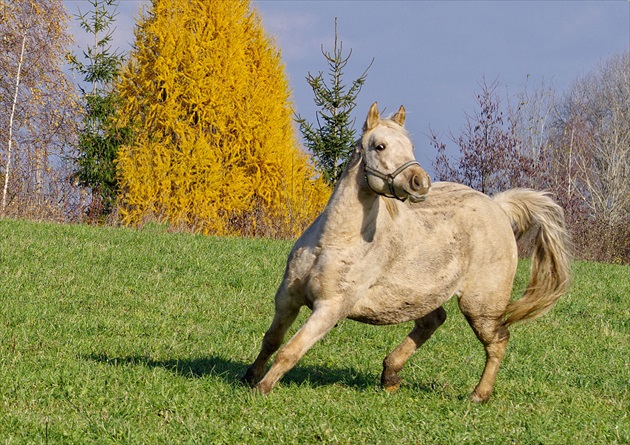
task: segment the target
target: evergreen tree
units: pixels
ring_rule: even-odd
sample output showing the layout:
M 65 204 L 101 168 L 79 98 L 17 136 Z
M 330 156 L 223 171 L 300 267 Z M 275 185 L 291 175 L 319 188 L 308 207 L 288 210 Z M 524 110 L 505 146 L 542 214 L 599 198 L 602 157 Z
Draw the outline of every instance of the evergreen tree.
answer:
M 314 179 L 315 171 L 309 164 L 307 156 L 299 150 L 292 126 L 288 84 L 278 52 L 265 35 L 259 17 L 249 9 L 249 1 L 153 0 L 136 27 L 134 49 L 122 74 L 119 91 L 123 103 L 118 125 L 132 125 L 135 138 L 119 150 L 118 167 L 122 190 L 120 211 L 125 223 L 139 224 L 148 219 L 157 219 L 185 229 L 216 234 L 294 236 L 322 210 L 330 192 L 321 180 Z
M 118 148 L 129 136 L 129 130 L 115 130 L 112 125 L 112 120 L 116 113 L 116 97 L 111 87 L 117 79 L 124 57 L 116 51 L 112 52 L 110 44 L 112 37 L 111 27 L 115 20 L 118 0 L 88 0 L 93 9 L 89 13 L 79 14 L 81 28 L 94 37 L 94 44 L 83 53 L 85 63 L 78 61 L 76 55 L 69 56 L 72 69 L 83 75 L 83 81 L 89 85 L 89 92 L 82 88 L 84 112 L 78 142 L 79 155 L 75 161 L 77 167 L 76 176 L 80 185 L 91 189 L 92 201 L 89 212 L 90 219 L 100 218 L 110 213 L 114 207 L 118 190 L 115 161 Z
M 343 44 L 337 40 L 337 21 L 335 17 L 335 29 L 334 48 L 332 53 L 324 51 L 323 44 L 321 51 L 328 65 L 330 85 L 325 82 L 323 71 L 314 76 L 309 73 L 306 79 L 313 90 L 315 104 L 322 109 L 316 113 L 317 128 L 298 115 L 296 119 L 305 140 L 306 145 L 314 155 L 319 169 L 328 183 L 334 186 L 344 169 L 345 163 L 353 149 L 355 138 L 354 122 L 351 118 L 350 114 L 356 105 L 355 101 L 364 83 L 371 63 L 361 76 L 352 82 L 352 86 L 346 91 L 347 86 L 342 83 L 343 71 L 347 65 L 353 50 L 343 57 Z

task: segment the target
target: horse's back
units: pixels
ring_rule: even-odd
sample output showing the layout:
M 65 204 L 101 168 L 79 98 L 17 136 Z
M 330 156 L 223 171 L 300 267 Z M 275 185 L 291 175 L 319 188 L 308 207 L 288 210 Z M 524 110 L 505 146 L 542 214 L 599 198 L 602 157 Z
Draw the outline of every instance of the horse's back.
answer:
M 403 240 L 396 254 L 400 261 L 396 274 L 406 280 L 414 278 L 416 288 L 424 293 L 436 294 L 442 288 L 442 298 L 448 298 L 454 294 L 461 294 L 477 285 L 481 287 L 501 287 L 513 279 L 517 261 L 517 248 L 509 217 L 492 198 L 469 187 L 456 183 L 438 182 L 433 185 L 426 201 L 414 204 L 400 203 L 399 221 L 394 220 L 388 230 L 387 239 L 383 246 L 394 246 L 396 238 Z
M 452 208 L 464 211 L 464 207 L 474 208 L 483 207 L 487 205 L 492 206 L 491 202 L 491 198 L 486 195 L 467 186 L 458 183 L 446 182 L 434 182 L 427 200 L 413 206 L 418 209 L 422 207 L 436 209 L 448 209 Z
M 509 217 L 505 211 L 490 197 L 467 186 L 449 182 L 435 182 L 427 200 L 425 209 L 418 208 L 417 212 L 421 214 L 427 210 L 448 216 L 450 224 L 457 226 L 466 232 L 470 247 L 481 252 L 490 250 L 513 251 L 517 248 Z

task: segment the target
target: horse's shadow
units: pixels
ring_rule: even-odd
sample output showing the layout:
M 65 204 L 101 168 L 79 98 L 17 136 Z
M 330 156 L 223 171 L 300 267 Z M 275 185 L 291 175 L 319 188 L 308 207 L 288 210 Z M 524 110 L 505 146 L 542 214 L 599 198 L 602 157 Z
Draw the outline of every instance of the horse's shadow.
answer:
M 209 376 L 221 379 L 233 387 L 246 387 L 240 378 L 245 374 L 248 364 L 217 356 L 163 360 L 154 360 L 145 356 L 133 356 L 111 357 L 105 354 L 91 354 L 79 356 L 81 358 L 117 367 L 132 366 L 142 366 L 150 369 L 157 368 L 162 368 L 182 377 L 193 379 Z M 312 365 L 298 365 L 283 377 L 282 382 L 286 384 L 308 385 L 314 387 L 338 385 L 363 390 L 375 387 L 377 383 L 377 376 L 359 371 L 351 367 L 336 367 Z

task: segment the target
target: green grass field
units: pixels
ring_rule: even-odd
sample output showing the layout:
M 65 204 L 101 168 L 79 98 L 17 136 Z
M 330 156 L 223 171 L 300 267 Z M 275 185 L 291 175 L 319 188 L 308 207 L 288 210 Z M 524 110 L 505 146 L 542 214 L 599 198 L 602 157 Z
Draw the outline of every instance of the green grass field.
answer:
M 410 361 L 401 374 L 404 381 L 398 393 L 390 394 L 379 388 L 382 358 L 405 336 L 412 324 L 379 328 L 345 320 L 307 354 L 268 396 L 258 396 L 238 381 L 256 354 L 273 313 L 273 295 L 281 279 L 290 241 L 226 239 L 168 233 L 159 227 L 140 230 L 47 224 L 1 220 L 0 233 L 0 444 L 478 444 L 630 444 L 630 266 L 575 262 L 573 290 L 548 314 L 536 322 L 515 326 L 490 404 L 474 405 L 466 399 L 477 382 L 484 362 L 484 351 L 452 300 L 446 308 L 450 318 Z M 516 288 L 525 286 L 528 263 L 520 264 Z M 308 314 L 306 307 L 292 332 Z

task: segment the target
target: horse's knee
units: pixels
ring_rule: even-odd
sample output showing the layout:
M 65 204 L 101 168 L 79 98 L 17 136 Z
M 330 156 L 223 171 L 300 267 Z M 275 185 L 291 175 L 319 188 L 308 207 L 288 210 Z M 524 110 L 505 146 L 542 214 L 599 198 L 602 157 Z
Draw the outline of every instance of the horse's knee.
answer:
M 270 356 L 274 354 L 280 347 L 285 336 L 281 333 L 268 331 L 263 337 L 262 346 L 261 348 L 262 352 Z

